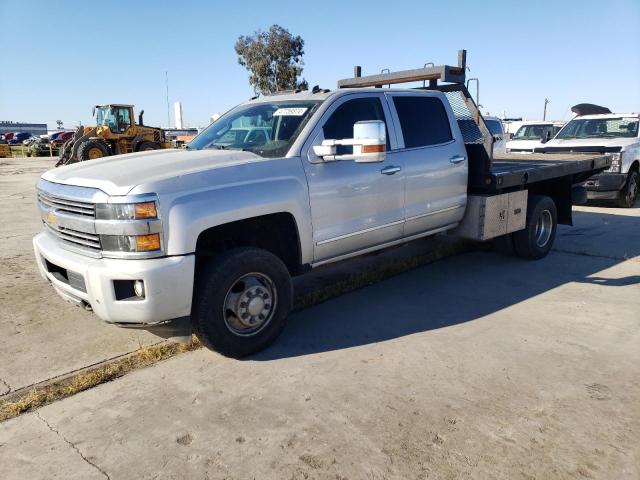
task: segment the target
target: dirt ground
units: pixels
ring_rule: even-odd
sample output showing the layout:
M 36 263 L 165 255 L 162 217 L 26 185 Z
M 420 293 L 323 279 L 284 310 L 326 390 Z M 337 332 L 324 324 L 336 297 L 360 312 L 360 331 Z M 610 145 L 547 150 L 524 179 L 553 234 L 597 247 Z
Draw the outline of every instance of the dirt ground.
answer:
M 576 207 L 574 228 L 561 227 L 554 250 L 542 261 L 530 262 L 488 252 L 472 252 L 439 261 L 295 313 L 282 337 L 268 350 L 244 360 L 230 360 L 205 349 L 185 354 L 0 424 L 0 462 L 4 478 L 88 478 L 333 479 L 640 479 L 640 208 L 620 210 L 605 206 Z M 33 318 L 45 323 L 49 311 L 61 316 L 57 299 L 51 308 L 35 307 L 42 299 L 17 297 L 11 283 L 23 286 L 31 281 L 18 262 L 32 260 L 26 250 L 9 271 L 12 248 L 21 251 L 22 240 L 37 230 L 37 220 L 15 212 L 10 236 L 6 224 L 0 234 L 12 243 L 3 248 L 0 325 L 18 329 Z M 30 371 L 29 365 L 16 365 L 0 343 L 1 367 L 8 374 L 14 368 Z M 69 330 L 68 342 L 88 341 Z M 76 322 L 85 317 L 69 306 Z M 37 340 L 24 348 L 38 349 Z M 25 199 L 24 210 L 35 208 Z M 5 279 L 6 271 L 19 278 Z

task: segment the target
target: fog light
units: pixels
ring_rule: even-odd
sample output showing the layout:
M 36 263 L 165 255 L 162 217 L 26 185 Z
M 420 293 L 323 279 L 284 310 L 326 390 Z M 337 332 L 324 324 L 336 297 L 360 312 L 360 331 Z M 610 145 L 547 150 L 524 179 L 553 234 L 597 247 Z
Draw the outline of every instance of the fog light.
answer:
M 145 294 L 144 282 L 141 280 L 136 280 L 133 285 L 136 296 L 141 297 L 139 298 L 144 298 Z

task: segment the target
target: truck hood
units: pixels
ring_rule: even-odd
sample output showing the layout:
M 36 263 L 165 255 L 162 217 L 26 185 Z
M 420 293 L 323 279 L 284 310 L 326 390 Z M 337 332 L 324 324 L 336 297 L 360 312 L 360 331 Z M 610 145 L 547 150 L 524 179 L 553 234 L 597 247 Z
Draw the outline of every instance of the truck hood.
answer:
M 181 176 L 201 171 L 216 169 L 265 160 L 252 152 L 220 150 L 194 150 L 172 149 L 166 150 L 141 152 L 110 157 L 82 162 L 50 170 L 44 173 L 42 178 L 50 182 L 76 186 L 98 188 L 111 196 L 126 195 L 139 184 L 148 183 Z
M 552 139 L 542 146 L 547 147 L 562 147 L 566 148 L 573 147 L 588 147 L 592 146 L 613 147 L 621 147 L 623 149 L 640 141 L 637 137 L 627 138 L 595 137 L 597 138 L 571 139 Z
M 539 140 L 511 140 L 506 143 L 506 149 L 525 149 L 533 151 L 533 149 L 543 146 Z

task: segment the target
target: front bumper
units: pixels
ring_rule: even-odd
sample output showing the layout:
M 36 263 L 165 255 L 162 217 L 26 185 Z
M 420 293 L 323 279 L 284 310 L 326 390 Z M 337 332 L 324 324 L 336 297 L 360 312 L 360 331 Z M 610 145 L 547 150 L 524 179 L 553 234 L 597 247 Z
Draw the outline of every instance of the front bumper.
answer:
M 153 325 L 190 315 L 192 298 L 195 264 L 195 255 L 175 256 L 153 259 L 127 260 L 102 258 L 98 259 L 71 252 L 60 247 L 59 243 L 46 232 L 42 232 L 32 239 L 38 267 L 42 277 L 51 282 L 58 293 L 66 300 L 79 305 L 90 306 L 99 318 L 107 322 L 122 324 L 126 326 L 140 326 Z M 117 300 L 113 280 L 143 280 L 145 285 L 145 298 Z
M 619 191 L 624 187 L 628 175 L 621 173 L 610 173 L 604 172 L 590 177 L 584 184 L 588 192 L 588 199 L 601 199 L 616 198 Z

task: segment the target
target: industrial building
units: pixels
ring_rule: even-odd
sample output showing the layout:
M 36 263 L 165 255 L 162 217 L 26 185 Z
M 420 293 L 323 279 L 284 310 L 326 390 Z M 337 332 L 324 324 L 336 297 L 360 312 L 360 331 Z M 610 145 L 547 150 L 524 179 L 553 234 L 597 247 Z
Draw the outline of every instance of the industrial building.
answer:
M 47 124 L 43 123 L 26 123 L 22 122 L 0 121 L 0 134 L 12 132 L 26 132 L 30 133 L 35 136 L 44 135 L 48 134 Z

